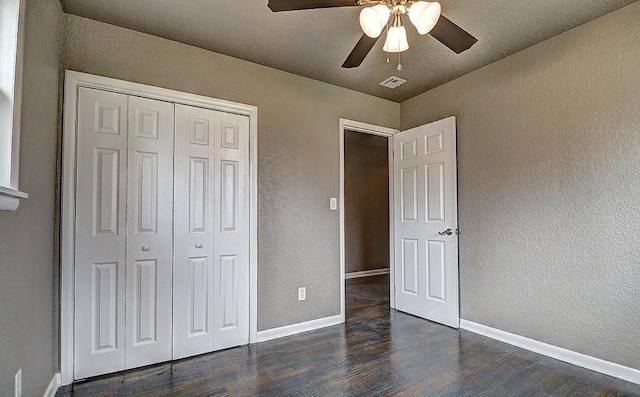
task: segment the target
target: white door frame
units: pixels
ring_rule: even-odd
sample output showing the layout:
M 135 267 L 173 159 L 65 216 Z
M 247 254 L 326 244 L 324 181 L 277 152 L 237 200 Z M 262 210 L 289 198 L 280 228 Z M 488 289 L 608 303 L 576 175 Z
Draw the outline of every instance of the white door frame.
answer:
M 341 321 L 345 323 L 345 222 L 344 203 L 345 199 L 344 188 L 345 171 L 344 150 L 344 133 L 345 129 L 352 131 L 373 135 L 382 136 L 388 138 L 389 188 L 389 206 L 390 266 L 390 307 L 395 309 L 394 279 L 394 238 L 393 211 L 394 207 L 393 194 L 393 135 L 399 132 L 398 130 L 374 125 L 341 118 L 340 123 L 339 139 L 340 147 L 340 180 L 339 203 L 340 233 L 340 270 L 341 304 Z
M 248 116 L 250 124 L 250 252 L 249 286 L 250 302 L 250 322 L 249 343 L 257 342 L 257 124 L 258 110 L 256 106 L 242 104 L 161 88 L 67 70 L 65 71 L 63 121 L 62 168 L 62 198 L 60 264 L 60 359 L 61 385 L 68 385 L 74 381 L 74 278 L 75 220 L 76 138 L 77 98 L 79 86 L 142 97 Z

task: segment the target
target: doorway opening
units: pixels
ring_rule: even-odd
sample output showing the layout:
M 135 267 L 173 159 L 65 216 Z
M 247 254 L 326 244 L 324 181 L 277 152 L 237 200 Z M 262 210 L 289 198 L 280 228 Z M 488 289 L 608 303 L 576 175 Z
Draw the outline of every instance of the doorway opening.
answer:
M 389 305 L 389 274 L 390 258 L 389 235 L 389 138 L 346 129 L 344 133 L 344 161 L 345 263 L 346 295 L 346 315 L 359 310 L 364 306 L 376 305 L 387 309 Z
M 394 309 L 455 328 L 459 328 L 459 291 L 457 214 L 456 119 L 452 116 L 447 118 L 401 132 L 346 120 L 340 120 L 340 211 L 340 249 L 342 321 L 346 320 L 345 291 L 346 247 L 345 216 L 345 130 L 384 136 L 393 141 L 388 147 L 389 159 L 389 271 L 389 307 Z
M 396 130 L 345 120 L 341 120 L 341 167 L 340 215 L 341 229 L 341 274 L 342 310 L 343 322 L 350 313 L 358 312 L 365 307 L 375 307 L 388 313 L 389 307 L 394 307 L 393 286 L 393 224 L 392 182 L 393 144 L 392 137 Z

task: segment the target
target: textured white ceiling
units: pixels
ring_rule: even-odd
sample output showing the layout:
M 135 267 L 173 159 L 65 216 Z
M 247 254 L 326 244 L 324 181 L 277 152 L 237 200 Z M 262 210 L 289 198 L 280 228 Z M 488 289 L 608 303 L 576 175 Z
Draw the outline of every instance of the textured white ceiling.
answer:
M 348 88 L 395 101 L 400 102 L 490 63 L 636 1 L 632 0 L 531 0 L 525 1 L 503 0 L 441 0 L 443 14 L 477 38 L 479 42 L 467 52 L 457 55 L 430 36 L 419 36 L 409 22 L 407 27 L 410 49 L 402 54 L 403 71 L 396 71 L 397 55 L 392 54 L 391 65 L 387 66 L 380 39 L 360 68 L 342 69 L 341 65 L 362 34 L 358 23 L 359 7 L 352 7 L 272 13 L 267 7 L 267 0 L 61 0 L 65 12 L 155 35 Z M 392 75 L 407 79 L 407 83 L 392 91 L 377 84 Z

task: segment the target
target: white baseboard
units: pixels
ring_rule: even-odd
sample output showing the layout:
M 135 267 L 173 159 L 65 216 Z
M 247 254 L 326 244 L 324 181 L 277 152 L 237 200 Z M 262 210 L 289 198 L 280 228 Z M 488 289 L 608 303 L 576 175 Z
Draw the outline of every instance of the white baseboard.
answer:
M 460 328 L 506 343 L 537 353 L 572 364 L 640 385 L 640 370 L 624 366 L 580 353 L 555 346 L 497 329 L 466 320 L 460 319 Z
M 257 342 L 262 342 L 278 338 L 280 338 L 318 329 L 343 323 L 341 315 L 332 316 L 300 323 L 257 332 Z
M 48 386 L 43 396 L 44 397 L 54 397 L 60 385 L 61 381 L 60 373 L 56 373 L 53 377 Z
M 345 273 L 345 279 L 350 279 L 362 277 L 374 276 L 378 275 L 389 274 L 391 269 L 387 268 L 383 268 L 381 269 L 377 269 L 361 271 L 355 272 Z

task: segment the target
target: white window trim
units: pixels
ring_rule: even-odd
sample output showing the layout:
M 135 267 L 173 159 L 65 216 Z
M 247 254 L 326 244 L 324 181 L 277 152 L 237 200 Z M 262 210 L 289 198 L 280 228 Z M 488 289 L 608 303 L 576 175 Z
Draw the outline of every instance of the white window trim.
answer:
M 10 180 L 8 186 L 0 185 L 0 210 L 7 211 L 15 211 L 20 204 L 20 200 L 29 198 L 27 194 L 18 190 L 19 168 L 20 133 L 22 95 L 23 63 L 25 27 L 25 0 L 16 0 L 18 3 L 18 12 L 17 17 L 15 65 L 14 76 L 13 89 L 10 106 L 11 106 L 12 119 L 8 126 L 0 124 L 0 128 L 8 128 L 10 131 L 11 143 Z
M 18 207 L 21 199 L 27 199 L 29 194 L 13 189 L 7 188 L 0 186 L 0 210 L 9 211 L 15 211 Z

